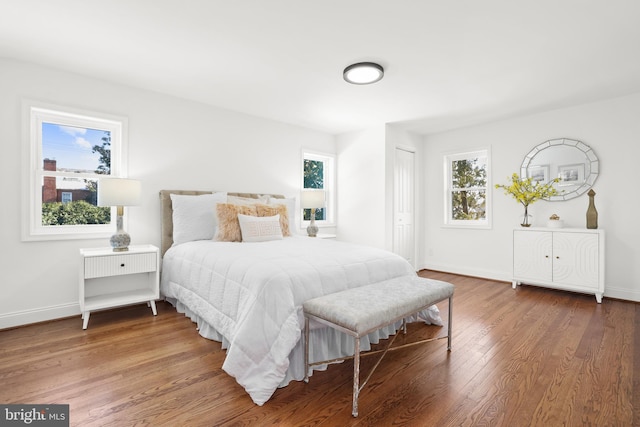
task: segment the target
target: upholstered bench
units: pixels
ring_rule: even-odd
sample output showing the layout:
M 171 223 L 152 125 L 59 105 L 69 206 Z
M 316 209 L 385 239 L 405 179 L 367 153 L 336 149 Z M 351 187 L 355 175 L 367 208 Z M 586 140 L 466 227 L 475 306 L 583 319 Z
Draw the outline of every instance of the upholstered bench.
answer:
M 353 395 L 352 416 L 358 417 L 358 395 L 391 346 L 397 335 L 391 340 L 364 382 L 360 385 L 359 381 L 360 359 L 360 338 L 372 332 L 402 320 L 402 329 L 406 334 L 406 318 L 415 314 L 428 307 L 445 299 L 449 300 L 448 313 L 447 350 L 451 351 L 453 284 L 422 278 L 405 276 L 312 299 L 303 304 L 305 320 L 305 382 L 308 382 L 309 367 L 352 358 L 350 357 L 320 361 L 309 362 L 309 321 L 312 319 L 354 337 L 354 354 Z M 442 336 L 413 343 L 410 345 L 446 338 Z

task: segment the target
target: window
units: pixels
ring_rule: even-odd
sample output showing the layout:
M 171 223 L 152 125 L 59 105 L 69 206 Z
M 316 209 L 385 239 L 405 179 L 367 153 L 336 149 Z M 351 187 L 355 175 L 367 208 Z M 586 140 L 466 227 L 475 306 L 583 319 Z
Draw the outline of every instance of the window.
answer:
M 445 224 L 451 226 L 486 228 L 490 227 L 490 173 L 489 166 L 490 160 L 489 149 L 483 149 L 475 151 L 450 154 L 444 156 L 445 163 L 444 167 L 445 173 Z
M 97 207 L 98 178 L 105 176 L 122 176 L 125 143 L 124 139 L 125 119 L 25 102 L 24 111 L 28 153 L 25 157 L 25 174 L 25 181 L 28 185 L 25 203 L 25 211 L 23 229 L 23 240 L 36 240 L 103 237 L 113 233 L 111 207 Z
M 321 189 L 325 191 L 325 208 L 317 209 L 315 219 L 319 226 L 333 224 L 335 221 L 335 211 L 334 204 L 335 196 L 335 158 L 333 155 L 308 152 L 303 152 L 303 189 Z M 303 221 L 310 221 L 311 217 L 311 209 L 303 209 Z
M 61 201 L 64 205 L 65 204 L 73 201 L 71 192 L 64 192 L 64 190 L 61 194 Z

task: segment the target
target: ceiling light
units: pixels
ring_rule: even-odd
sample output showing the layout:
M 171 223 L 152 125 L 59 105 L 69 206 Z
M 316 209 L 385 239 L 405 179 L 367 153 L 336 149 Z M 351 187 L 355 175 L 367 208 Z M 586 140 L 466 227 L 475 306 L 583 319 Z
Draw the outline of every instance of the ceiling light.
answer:
M 360 63 L 352 64 L 344 69 L 343 74 L 344 80 L 350 83 L 360 85 L 372 84 L 382 79 L 384 75 L 384 68 L 378 64 L 370 62 L 362 62 Z

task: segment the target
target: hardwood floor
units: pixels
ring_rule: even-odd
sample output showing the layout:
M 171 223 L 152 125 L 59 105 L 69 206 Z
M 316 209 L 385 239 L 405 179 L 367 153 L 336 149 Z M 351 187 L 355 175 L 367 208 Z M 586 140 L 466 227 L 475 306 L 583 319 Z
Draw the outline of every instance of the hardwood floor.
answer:
M 236 381 L 221 370 L 225 352 L 218 343 L 199 337 L 194 324 L 166 303 L 158 303 L 158 317 L 152 317 L 145 305 L 92 314 L 88 330 L 82 331 L 80 317 L 0 331 L 0 403 L 69 403 L 71 426 L 215 426 L 219 425 L 340 426 L 396 425 L 429 426 L 640 426 L 640 304 L 606 299 L 597 305 L 594 297 L 528 286 L 512 290 L 509 283 L 424 271 L 420 275 L 451 282 L 455 285 L 452 352 L 446 352 L 446 339 L 389 352 L 360 395 L 360 417 L 351 417 L 352 362 L 333 365 L 325 372 L 315 372 L 309 383 L 295 382 L 280 390 L 262 407 L 256 406 Z M 444 333 L 444 328 L 411 323 L 408 334 L 397 338 L 396 344 Z M 362 372 L 366 375 L 376 356 L 362 359 Z M 438 304 L 445 320 L 447 303 Z

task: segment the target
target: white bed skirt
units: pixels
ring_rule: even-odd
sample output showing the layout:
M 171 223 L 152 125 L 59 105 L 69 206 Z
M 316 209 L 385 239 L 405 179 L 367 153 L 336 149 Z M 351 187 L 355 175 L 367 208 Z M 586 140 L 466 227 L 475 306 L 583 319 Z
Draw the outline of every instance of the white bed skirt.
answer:
M 346 334 L 312 321 L 310 325 L 310 351 L 309 358 L 311 362 L 318 360 L 329 360 L 353 355 L 354 345 L 354 338 Z M 167 302 L 171 303 L 179 313 L 183 313 L 197 325 L 197 330 L 202 337 L 219 342 L 221 342 L 222 349 L 226 349 L 229 343 L 214 327 L 190 310 L 182 303 L 172 298 L 165 298 Z M 305 378 L 304 365 L 304 342 L 301 338 L 289 355 L 289 365 L 284 378 L 278 387 L 281 388 L 287 386 L 292 380 L 301 381 Z M 371 344 L 377 344 L 382 339 L 386 339 L 395 334 L 401 327 L 402 322 L 398 321 L 394 324 L 381 329 L 361 338 L 361 351 L 367 351 L 371 349 Z M 443 322 L 438 309 L 435 305 L 406 320 L 409 322 L 422 321 L 426 324 L 442 326 Z M 314 366 L 312 370 L 326 371 L 327 365 Z

